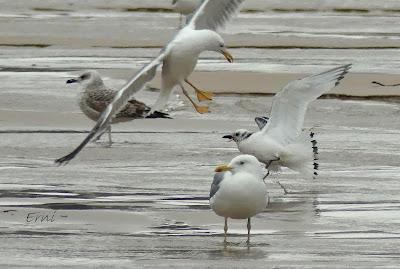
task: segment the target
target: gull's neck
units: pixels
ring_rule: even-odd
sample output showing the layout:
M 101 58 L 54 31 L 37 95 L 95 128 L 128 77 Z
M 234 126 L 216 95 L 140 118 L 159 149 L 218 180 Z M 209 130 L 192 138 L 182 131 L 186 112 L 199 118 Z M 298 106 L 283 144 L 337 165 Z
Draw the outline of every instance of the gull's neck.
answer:
M 248 132 L 246 133 L 236 141 L 237 145 L 238 145 L 242 142 L 247 140 L 250 136 L 254 134 L 253 132 Z
M 82 87 L 84 92 L 91 91 L 98 91 L 105 90 L 106 88 L 106 87 L 102 80 L 96 80 Z
M 207 51 L 211 51 L 210 47 L 209 49 L 210 44 L 210 40 L 212 40 L 213 36 L 214 35 L 210 34 L 211 30 L 194 30 L 188 26 L 184 28 L 183 28 L 176 38 L 175 41 L 176 42 L 178 46 L 184 46 L 184 49 L 188 49 L 195 52 L 196 54 L 200 54 L 202 52 Z

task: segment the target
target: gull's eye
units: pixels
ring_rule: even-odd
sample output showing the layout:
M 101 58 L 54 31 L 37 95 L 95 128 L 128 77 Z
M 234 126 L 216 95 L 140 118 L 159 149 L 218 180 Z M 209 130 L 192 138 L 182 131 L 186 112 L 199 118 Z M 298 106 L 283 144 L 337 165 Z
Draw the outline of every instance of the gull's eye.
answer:
M 84 80 L 89 78 L 89 75 L 88 74 L 84 74 L 79 77 L 81 78 L 79 79 Z
M 237 132 L 236 131 L 235 136 L 239 136 L 239 132 Z
M 238 164 L 243 165 L 246 163 L 243 161 L 242 161 Z
M 220 47 L 223 48 L 224 46 L 224 44 L 220 44 Z

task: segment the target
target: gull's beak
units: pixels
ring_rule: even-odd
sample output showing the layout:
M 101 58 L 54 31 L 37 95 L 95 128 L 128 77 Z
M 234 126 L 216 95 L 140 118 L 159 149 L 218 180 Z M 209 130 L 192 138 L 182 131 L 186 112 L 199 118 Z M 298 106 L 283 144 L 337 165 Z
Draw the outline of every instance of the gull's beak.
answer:
M 226 135 L 221 138 L 228 139 L 229 139 L 228 143 L 229 142 L 233 140 L 233 136 L 231 135 Z
M 221 54 L 223 54 L 225 58 L 226 58 L 228 62 L 232 63 L 233 61 L 234 60 L 232 55 L 228 52 L 226 48 L 221 49 Z
M 215 172 L 223 172 L 232 170 L 232 168 L 227 165 L 222 165 L 218 166 L 215 170 Z
M 66 84 L 76 83 L 79 81 L 76 79 L 70 79 L 66 81 Z

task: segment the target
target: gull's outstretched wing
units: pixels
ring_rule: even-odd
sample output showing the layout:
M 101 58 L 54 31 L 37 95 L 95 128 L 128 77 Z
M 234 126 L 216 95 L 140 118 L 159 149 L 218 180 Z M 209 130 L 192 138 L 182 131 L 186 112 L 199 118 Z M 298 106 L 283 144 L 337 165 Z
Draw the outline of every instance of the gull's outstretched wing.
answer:
M 306 111 L 310 102 L 315 100 L 323 94 L 327 92 L 337 85 L 344 77 L 351 67 L 351 64 L 347 64 L 324 72 L 319 74 L 309 76 L 299 80 L 293 81 L 288 84 L 279 92 L 274 97 L 270 115 L 270 119 L 262 131 L 265 134 L 273 138 L 280 143 L 285 145 L 294 141 L 298 136 L 301 133 Z
M 66 164 L 78 154 L 84 147 L 88 143 L 94 138 L 98 136 L 105 131 L 117 113 L 122 109 L 123 109 L 130 99 L 132 95 L 139 91 L 144 87 L 146 83 L 153 79 L 156 73 L 157 67 L 162 63 L 164 58 L 166 54 L 165 50 L 160 53 L 158 57 L 146 65 L 133 76 L 116 94 L 112 101 L 101 114 L 97 122 L 89 134 L 78 147 L 69 154 L 54 161 L 58 164 Z
M 223 28 L 227 21 L 229 21 L 239 10 L 240 5 L 245 1 L 243 0 L 205 0 L 196 11 L 191 18 L 188 24 L 192 29 L 200 30 L 203 29 L 208 29 L 216 31 L 220 28 Z

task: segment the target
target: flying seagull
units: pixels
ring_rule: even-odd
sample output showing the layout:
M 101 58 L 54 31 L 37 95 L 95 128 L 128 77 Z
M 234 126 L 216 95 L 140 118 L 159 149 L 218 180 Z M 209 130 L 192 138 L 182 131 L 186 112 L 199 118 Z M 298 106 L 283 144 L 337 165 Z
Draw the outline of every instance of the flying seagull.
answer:
M 158 110 L 162 110 L 167 102 L 171 92 L 176 86 L 180 86 L 184 94 L 193 105 L 197 112 L 202 113 L 208 112 L 208 107 L 197 105 L 189 96 L 183 86 L 183 82 L 188 83 L 196 92 L 199 101 L 206 100 L 212 100 L 213 93 L 200 90 L 196 86 L 189 82 L 187 78 L 193 71 L 197 63 L 198 57 L 202 51 L 214 51 L 222 54 L 229 62 L 233 62 L 233 57 L 226 49 L 224 40 L 216 31 L 224 26 L 229 19 L 239 10 L 239 6 L 245 0 L 205 0 L 200 6 L 193 15 L 187 25 L 182 29 L 178 33 L 170 43 L 162 50 L 158 64 L 163 63 L 162 74 L 162 84 L 160 96 L 152 108 L 152 111 Z
M 214 212 L 225 219 L 224 232 L 224 243 L 227 239 L 228 223 L 228 218 L 237 219 L 247 219 L 247 230 L 248 232 L 247 243 L 250 243 L 251 218 L 265 209 L 268 204 L 268 196 L 266 186 L 263 180 L 263 170 L 260 163 L 257 158 L 251 155 L 240 155 L 232 159 L 229 165 L 223 165 L 219 166 L 214 170 L 217 172 L 212 183 L 209 197 L 210 201 L 210 205 Z
M 309 103 L 339 84 L 351 67 L 349 64 L 298 80 L 290 82 L 279 92 L 274 97 L 271 111 L 269 119 L 265 119 L 266 125 L 261 124 L 261 130 L 254 132 L 242 129 L 237 130 L 231 134 L 222 137 L 235 141 L 240 152 L 244 154 L 250 154 L 255 156 L 261 162 L 265 164 L 268 170 L 277 171 L 283 166 L 299 172 L 303 174 L 307 177 L 313 177 L 317 176 L 318 164 L 318 153 L 317 142 L 314 138 L 314 134 L 312 131 L 308 136 L 302 129 L 306 111 Z
M 82 112 L 90 119 L 94 121 L 98 120 L 102 111 L 111 103 L 117 92 L 114 90 L 107 87 L 104 83 L 99 73 L 94 70 L 87 70 L 77 77 L 72 79 L 67 80 L 66 84 L 79 83 L 82 87 L 82 91 L 79 100 L 79 106 Z M 158 112 L 148 115 L 150 108 L 145 104 L 133 98 L 131 98 L 122 110 L 116 114 L 111 123 L 116 123 L 129 121 L 141 118 L 169 118 L 168 114 L 160 112 Z M 111 132 L 111 125 L 109 125 L 106 131 L 108 131 L 109 145 L 112 145 Z
M 55 161 L 60 164 L 66 163 L 76 156 L 87 143 L 104 132 L 108 127 L 114 117 L 128 102 L 131 96 L 140 90 L 150 81 L 154 78 L 158 66 L 163 64 L 161 75 L 162 79 L 161 90 L 159 97 L 149 113 L 151 114 L 164 108 L 173 89 L 177 86 L 181 87 L 185 96 L 187 96 L 198 112 L 207 112 L 209 108 L 196 105 L 190 98 L 183 86 L 184 81 L 188 82 L 187 77 L 193 72 L 199 56 L 202 51 L 214 51 L 223 54 L 228 61 L 232 62 L 233 58 L 226 48 L 223 40 L 219 34 L 215 32 L 218 28 L 223 27 L 228 20 L 235 14 L 243 0 L 205 0 L 195 13 L 188 24 L 182 29 L 177 34 L 161 51 L 158 56 L 140 70 L 118 91 L 113 100 L 101 114 L 96 124 L 89 134 L 79 146 L 72 152 L 66 156 Z M 195 89 L 199 97 L 210 98 L 209 94 L 196 88 Z

